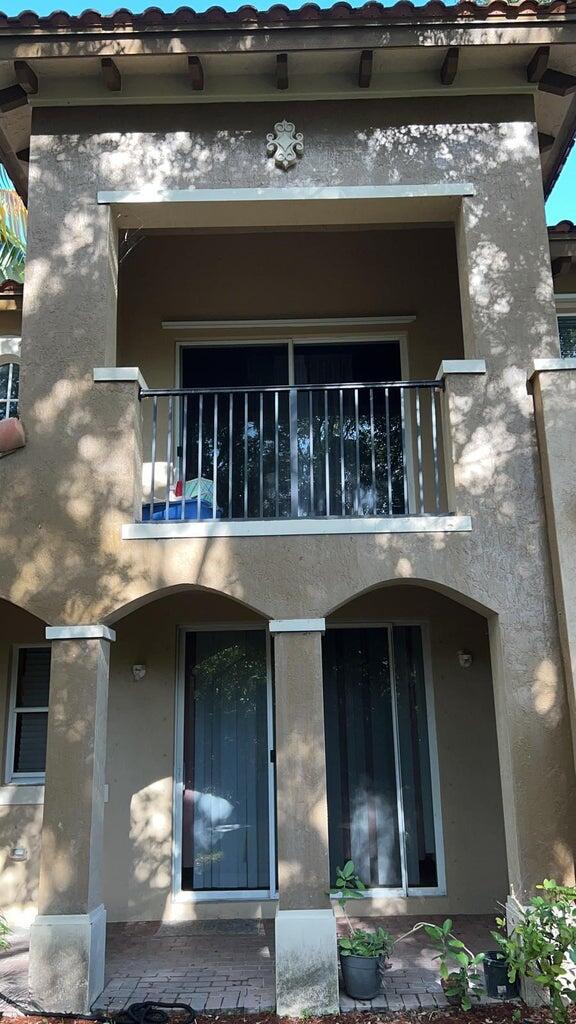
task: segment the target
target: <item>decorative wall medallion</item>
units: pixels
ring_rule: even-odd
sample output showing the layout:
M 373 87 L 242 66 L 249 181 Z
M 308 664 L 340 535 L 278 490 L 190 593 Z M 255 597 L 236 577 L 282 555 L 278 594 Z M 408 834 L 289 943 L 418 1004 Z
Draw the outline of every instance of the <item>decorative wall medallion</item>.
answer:
M 267 156 L 274 156 L 276 165 L 286 170 L 296 164 L 297 158 L 303 155 L 304 149 L 303 133 L 295 131 L 295 124 L 284 120 L 274 124 L 274 133 L 267 133 Z

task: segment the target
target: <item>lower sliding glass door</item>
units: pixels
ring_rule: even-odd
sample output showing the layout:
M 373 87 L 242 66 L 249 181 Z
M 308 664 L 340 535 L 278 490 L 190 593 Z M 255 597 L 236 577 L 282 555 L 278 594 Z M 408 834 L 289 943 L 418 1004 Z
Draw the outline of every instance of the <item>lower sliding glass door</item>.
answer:
M 431 713 L 427 698 L 421 627 L 415 625 L 328 628 L 325 638 L 323 658 L 330 857 L 333 884 L 336 867 L 352 859 L 361 878 L 370 889 L 435 892 L 444 885 L 440 858 L 441 836 L 435 751 L 431 749 Z
M 180 877 L 175 880 L 180 890 L 208 894 L 242 893 L 268 895 L 274 887 L 272 768 L 271 762 L 272 738 L 271 677 L 266 632 L 260 629 L 187 630 L 184 645 L 184 677 L 180 703 L 182 746 Z

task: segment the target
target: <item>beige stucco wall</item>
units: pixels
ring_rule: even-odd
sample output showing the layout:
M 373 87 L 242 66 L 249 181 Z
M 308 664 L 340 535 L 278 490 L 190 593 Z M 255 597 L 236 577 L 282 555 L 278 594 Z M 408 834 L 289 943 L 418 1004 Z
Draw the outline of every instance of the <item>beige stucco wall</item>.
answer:
M 526 393 L 526 369 L 534 358 L 557 355 L 558 346 L 536 134 L 530 97 L 455 99 L 238 106 L 182 108 L 35 111 L 32 143 L 29 254 L 24 302 L 22 411 L 29 445 L 0 464 L 11 485 L 4 487 L 0 529 L 9 540 L 0 556 L 2 595 L 51 622 L 114 621 L 132 604 L 174 586 L 200 586 L 229 594 L 270 618 L 323 616 L 363 590 L 394 579 L 423 580 L 489 614 L 509 874 L 520 896 L 546 873 L 570 881 L 574 868 L 573 765 L 531 398 Z M 92 385 L 92 368 L 116 359 L 115 223 L 96 201 L 97 189 L 398 184 L 448 183 L 472 181 L 475 194 L 463 200 L 455 224 L 462 312 L 462 352 L 487 359 L 486 377 L 451 380 L 445 406 L 454 471 L 454 510 L 473 516 L 470 533 L 121 542 L 120 525 L 133 517 L 135 395 L 126 386 Z M 264 138 L 277 116 L 290 116 L 305 133 L 307 154 L 288 177 L 274 168 L 265 155 Z

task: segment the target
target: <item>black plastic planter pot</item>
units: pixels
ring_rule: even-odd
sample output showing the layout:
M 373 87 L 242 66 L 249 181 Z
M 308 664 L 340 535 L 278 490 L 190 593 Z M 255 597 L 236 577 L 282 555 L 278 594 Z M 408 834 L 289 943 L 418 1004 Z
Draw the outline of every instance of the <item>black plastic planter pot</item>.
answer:
M 375 997 L 381 991 L 381 957 L 364 957 L 352 955 L 340 956 L 344 987 L 346 992 L 352 999 L 369 1000 Z
M 485 954 L 485 958 L 483 964 L 487 993 L 489 997 L 493 998 L 510 999 L 518 996 L 518 982 L 511 983 L 508 978 L 508 968 L 504 957 L 502 953 L 498 951 L 490 951 Z

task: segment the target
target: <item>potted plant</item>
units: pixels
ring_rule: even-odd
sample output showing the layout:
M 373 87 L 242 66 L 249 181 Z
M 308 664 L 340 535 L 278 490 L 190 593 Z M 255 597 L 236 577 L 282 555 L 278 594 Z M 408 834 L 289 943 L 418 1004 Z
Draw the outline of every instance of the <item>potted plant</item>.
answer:
M 347 925 L 348 934 L 340 938 L 338 944 L 344 989 L 352 999 L 367 1000 L 374 998 L 381 990 L 381 973 L 384 962 L 393 947 L 394 941 L 392 935 L 382 928 L 371 931 L 354 929 L 346 911 L 346 903 L 350 900 L 363 899 L 366 887 L 357 874 L 353 861 L 348 861 L 343 868 L 338 868 L 335 887 L 331 894 L 338 896 L 340 906 Z
M 576 1003 L 576 887 L 559 886 L 555 881 L 546 879 L 538 888 L 539 894 L 535 895 L 526 909 L 520 909 L 519 919 L 509 935 L 505 934 L 506 920 L 498 917 L 497 924 L 504 932 L 492 932 L 507 962 L 509 981 L 514 982 L 517 977 L 531 980 L 546 991 L 553 1020 L 557 1024 L 567 1024 L 569 1006 Z
M 469 1010 L 472 1005 L 472 999 L 480 999 L 482 988 L 480 969 L 485 954 L 474 954 L 452 932 L 453 923 L 451 919 L 446 919 L 441 926 L 426 922 L 420 922 L 398 940 L 400 941 L 422 928 L 432 941 L 438 951 L 434 959 L 438 959 L 441 986 L 449 1004 L 457 1006 L 464 1010 Z

